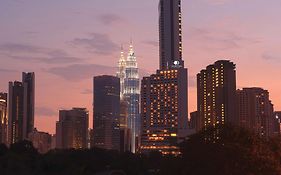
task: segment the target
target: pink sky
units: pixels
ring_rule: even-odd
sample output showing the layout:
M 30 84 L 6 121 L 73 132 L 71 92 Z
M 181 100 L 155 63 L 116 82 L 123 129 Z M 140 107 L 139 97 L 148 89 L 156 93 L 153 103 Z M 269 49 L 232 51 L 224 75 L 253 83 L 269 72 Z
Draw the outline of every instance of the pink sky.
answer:
M 58 1 L 52 0 L 48 1 L 40 0 L 1 0 L 0 5 L 0 80 L 0 91 L 7 91 L 8 81 L 21 80 L 21 71 L 36 71 L 36 113 L 35 124 L 38 129 L 52 133 L 55 133 L 55 122 L 58 118 L 58 110 L 74 107 L 87 107 L 90 112 L 90 119 L 92 124 L 92 77 L 101 74 L 115 74 L 119 53 L 119 48 L 122 43 L 128 49 L 128 43 L 132 37 L 141 73 L 153 73 L 158 67 L 158 14 L 157 10 L 158 0 L 106 0 L 102 1 L 92 0 L 62 0 Z M 268 90 L 276 110 L 281 110 L 281 68 L 281 41 L 280 37 L 281 25 L 280 21 L 281 11 L 281 0 L 266 1 L 262 0 L 183 0 L 184 38 L 183 46 L 185 63 L 189 70 L 189 112 L 196 110 L 196 74 L 208 65 L 219 59 L 229 59 L 237 64 L 237 88 L 258 86 Z

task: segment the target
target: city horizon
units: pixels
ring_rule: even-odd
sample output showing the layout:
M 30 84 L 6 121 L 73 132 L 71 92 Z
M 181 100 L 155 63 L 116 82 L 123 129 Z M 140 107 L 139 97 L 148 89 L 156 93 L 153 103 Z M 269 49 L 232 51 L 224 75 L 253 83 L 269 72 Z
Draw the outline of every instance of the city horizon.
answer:
M 129 47 L 130 38 L 132 38 L 141 75 L 147 75 L 154 74 L 158 68 L 159 55 L 158 51 L 157 16 L 156 9 L 159 1 L 140 3 L 136 1 L 130 3 L 124 0 L 128 6 L 122 7 L 117 2 L 112 13 L 105 13 L 94 8 L 97 12 L 90 14 L 91 9 L 81 11 L 85 6 L 89 6 L 90 2 L 81 3 L 76 9 L 64 10 L 60 5 L 53 13 L 62 14 L 61 18 L 56 19 L 51 26 L 57 29 L 48 28 L 42 24 L 42 28 L 38 26 L 33 28 L 28 25 L 44 23 L 53 21 L 45 16 L 38 17 L 39 21 L 28 20 L 31 14 L 37 14 L 44 6 L 37 3 L 18 1 L 4 1 L 2 6 L 9 9 L 8 14 L 16 10 L 26 10 L 36 5 L 36 10 L 24 13 L 21 19 L 16 12 L 10 18 L 19 19 L 11 23 L 5 20 L 0 26 L 6 31 L 6 35 L 0 34 L 0 56 L 6 66 L 0 69 L 2 82 L 0 86 L 0 92 L 8 92 L 8 81 L 20 80 L 21 71 L 36 72 L 36 101 L 35 126 L 38 130 L 55 134 L 55 123 L 58 119 L 60 110 L 75 107 L 86 107 L 92 116 L 92 80 L 94 76 L 103 75 L 116 75 L 120 51 L 120 45 L 124 45 L 125 55 Z M 279 88 L 278 77 L 279 72 L 278 67 L 280 54 L 275 47 L 281 42 L 273 36 L 268 36 L 267 30 L 250 31 L 259 25 L 255 23 L 251 25 L 245 23 L 247 19 L 258 19 L 259 15 L 248 13 L 247 6 L 242 11 L 248 18 L 235 17 L 236 11 L 230 6 L 234 5 L 239 6 L 243 5 L 242 1 L 203 1 L 199 4 L 192 0 L 183 2 L 183 27 L 183 59 L 189 71 L 189 103 L 188 112 L 196 111 L 196 75 L 207 66 L 222 58 L 233 61 L 236 65 L 237 77 L 237 90 L 246 87 L 260 87 L 268 90 L 276 112 L 281 110 L 281 96 L 278 92 Z M 142 10 L 146 9 L 153 18 L 143 17 L 148 20 L 136 23 L 135 19 L 143 19 L 139 12 L 133 15 L 131 10 L 119 12 L 121 8 L 130 9 L 135 2 L 137 9 Z M 210 21 L 214 26 L 209 27 L 192 18 L 202 19 L 210 10 Z M 86 27 L 81 30 L 77 29 L 77 25 L 73 27 L 66 17 L 69 13 L 74 17 L 75 21 Z M 196 13 L 196 7 L 207 9 L 203 16 Z M 9 27 L 16 24 L 21 25 L 23 29 L 19 31 L 18 27 L 8 32 Z M 269 23 L 274 21 L 266 20 L 275 15 L 272 11 L 263 18 Z M 109 29 L 114 28 L 123 28 L 128 27 L 125 31 L 117 32 Z M 109 2 L 100 2 L 98 7 L 104 7 Z M 275 5 L 275 0 L 268 4 L 268 9 Z M 262 1 L 255 7 L 262 9 Z M 77 3 L 73 2 L 68 4 L 73 8 Z M 90 16 L 95 19 L 93 23 L 86 24 L 91 20 Z M 139 32 L 148 37 L 143 38 L 139 36 Z M 218 9 L 218 13 L 211 13 L 213 9 Z M 57 36 L 57 30 L 65 35 Z M 150 28 L 145 27 L 138 29 L 141 24 Z M 92 126 L 92 117 L 90 117 L 90 122 L 89 126 Z M 101 27 L 95 30 L 95 25 Z M 64 31 L 65 25 L 69 31 Z M 241 22 L 245 26 L 238 26 Z M 46 2 L 47 6 L 53 4 Z M 19 38 L 14 38 L 22 34 Z

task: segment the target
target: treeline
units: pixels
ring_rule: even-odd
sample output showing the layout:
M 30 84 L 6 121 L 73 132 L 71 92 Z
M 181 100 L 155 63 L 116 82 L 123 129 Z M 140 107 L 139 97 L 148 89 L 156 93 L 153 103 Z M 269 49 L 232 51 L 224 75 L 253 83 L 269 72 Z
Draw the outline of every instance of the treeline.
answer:
M 180 145 L 183 155 L 178 157 L 163 156 L 159 153 L 153 152 L 148 155 L 125 153 L 121 153 L 99 149 L 81 150 L 53 150 L 43 155 L 39 154 L 29 141 L 24 141 L 11 145 L 9 149 L 4 145 L 0 145 L 0 175 L 92 175 L 111 170 L 119 170 L 128 175 L 152 175 L 156 174 L 163 175 L 281 175 L 281 149 L 280 140 L 276 138 L 268 141 L 262 140 L 243 129 L 224 126 L 225 127 L 212 128 L 204 132 L 201 132 L 192 136 Z

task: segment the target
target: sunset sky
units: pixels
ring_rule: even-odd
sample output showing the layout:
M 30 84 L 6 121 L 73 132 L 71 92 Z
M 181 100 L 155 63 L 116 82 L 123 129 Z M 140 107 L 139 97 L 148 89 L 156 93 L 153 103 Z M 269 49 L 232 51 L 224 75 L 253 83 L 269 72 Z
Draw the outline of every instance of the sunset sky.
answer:
M 132 38 L 141 74 L 146 75 L 153 73 L 158 67 L 158 0 L 0 0 L 0 91 L 8 92 L 8 81 L 21 80 L 21 71 L 34 71 L 36 75 L 36 105 L 35 126 L 40 130 L 55 133 L 55 123 L 58 118 L 58 110 L 74 107 L 86 107 L 90 112 L 90 124 L 92 128 L 92 78 L 97 75 L 104 74 L 115 74 L 120 51 L 120 45 L 123 44 L 126 52 L 131 37 Z M 183 0 L 183 45 L 185 65 L 189 70 L 189 112 L 196 110 L 196 74 L 203 68 L 219 59 L 228 59 L 237 64 L 237 88 L 250 87 L 260 87 L 269 90 L 271 99 L 274 105 L 275 110 L 281 110 L 281 21 L 281 0 Z

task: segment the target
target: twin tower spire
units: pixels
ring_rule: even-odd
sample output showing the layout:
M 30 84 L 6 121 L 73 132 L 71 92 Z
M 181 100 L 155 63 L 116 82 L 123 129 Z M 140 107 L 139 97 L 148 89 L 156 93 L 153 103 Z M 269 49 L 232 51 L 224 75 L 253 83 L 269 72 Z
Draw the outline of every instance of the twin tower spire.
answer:
M 136 58 L 132 43 L 132 41 L 130 44 L 127 59 L 124 55 L 123 47 L 121 47 L 121 53 L 120 58 L 118 64 L 118 70 L 117 75 L 120 79 L 120 96 L 121 100 L 127 104 L 126 110 L 121 112 L 125 114 L 125 121 L 128 121 L 123 125 L 127 126 L 124 129 L 128 132 L 130 138 L 128 140 L 130 141 L 125 145 L 128 145 L 128 150 L 134 153 L 137 151 L 140 135 L 140 113 L 139 109 L 140 105 L 140 85 L 139 72 Z

